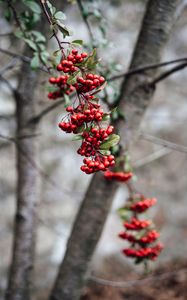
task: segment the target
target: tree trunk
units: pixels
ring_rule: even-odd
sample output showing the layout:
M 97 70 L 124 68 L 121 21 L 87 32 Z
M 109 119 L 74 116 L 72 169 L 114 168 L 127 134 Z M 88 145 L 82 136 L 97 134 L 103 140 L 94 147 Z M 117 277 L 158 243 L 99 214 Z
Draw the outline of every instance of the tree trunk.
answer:
M 15 95 L 16 107 L 17 133 L 17 139 L 16 143 L 17 157 L 17 204 L 14 229 L 13 256 L 9 276 L 9 280 L 6 295 L 7 300 L 30 300 L 31 279 L 32 275 L 35 240 L 36 216 L 37 206 L 39 199 L 38 176 L 37 171 L 31 163 L 31 161 L 36 160 L 37 155 L 35 138 L 29 137 L 27 136 L 36 134 L 36 126 L 33 124 L 28 127 L 28 121 L 35 112 L 34 90 L 36 90 L 37 82 L 39 72 L 33 72 L 28 64 L 23 63 L 20 74 L 18 88 Z M 24 55 L 29 56 L 30 52 L 27 48 Z M 24 139 L 20 137 L 25 136 Z
M 94 250 L 101 235 L 104 224 L 110 209 L 111 205 L 117 186 L 115 182 L 107 182 L 101 173 L 94 176 L 90 184 L 75 221 L 71 235 L 68 242 L 65 256 L 58 273 L 51 295 L 50 300 L 76 300 L 80 299 L 81 291 L 85 283 L 88 266 Z M 135 49 L 130 66 L 132 68 L 147 64 L 159 63 L 161 52 L 166 43 L 173 24 L 174 16 L 179 0 L 149 0 L 147 5 L 145 14 Z M 130 76 L 123 82 L 119 102 L 119 108 L 126 114 L 127 123 L 120 119 L 116 124 L 116 127 L 122 135 L 121 144 L 126 147 L 128 141 L 126 133 L 128 128 L 135 127 L 137 130 L 141 121 L 146 109 L 149 105 L 155 89 L 147 85 L 148 81 L 154 78 L 155 70 L 145 72 L 141 74 Z

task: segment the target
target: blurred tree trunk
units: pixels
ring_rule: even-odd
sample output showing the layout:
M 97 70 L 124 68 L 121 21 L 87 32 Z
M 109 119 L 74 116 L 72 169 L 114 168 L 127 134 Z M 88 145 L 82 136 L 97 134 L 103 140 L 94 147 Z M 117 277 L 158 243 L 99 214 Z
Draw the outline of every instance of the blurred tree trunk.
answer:
M 13 255 L 9 275 L 9 280 L 6 295 L 6 300 L 25 300 L 30 299 L 31 280 L 34 257 L 35 239 L 36 219 L 37 205 L 39 201 L 39 195 L 38 176 L 37 171 L 31 163 L 31 161 L 35 161 L 37 157 L 36 142 L 34 135 L 37 129 L 34 124 L 28 126 L 28 122 L 30 118 L 35 112 L 35 105 L 34 96 L 37 85 L 37 81 L 39 76 L 39 72 L 35 72 L 31 70 L 30 65 L 23 63 L 20 73 L 18 88 L 15 94 L 16 108 L 17 132 L 16 138 L 17 164 L 17 204 L 14 229 Z M 30 56 L 30 51 L 28 48 L 24 51 L 24 55 Z M 34 137 L 29 137 L 30 135 Z
M 104 224 L 110 209 L 111 205 L 117 186 L 115 182 L 107 182 L 101 173 L 94 176 L 90 184 L 75 221 L 71 235 L 68 242 L 65 256 L 58 273 L 51 295 L 50 300 L 76 300 L 80 299 L 80 295 L 86 279 L 86 273 L 91 258 L 98 241 L 101 235 Z M 130 69 L 147 64 L 159 63 L 162 49 L 165 45 L 171 31 L 177 6 L 180 1 L 176 0 L 149 0 L 146 7 L 146 11 L 130 66 Z M 125 147 L 128 142 L 127 137 L 127 129 L 132 127 L 138 129 L 143 116 L 150 102 L 154 92 L 154 88 L 147 85 L 149 80 L 153 79 L 156 71 L 154 70 L 133 76 L 129 76 L 122 84 L 121 92 L 119 100 L 119 104 L 120 110 L 124 112 L 127 120 L 127 124 L 122 120 L 118 121 L 116 125 L 120 132 L 122 137 L 122 145 Z

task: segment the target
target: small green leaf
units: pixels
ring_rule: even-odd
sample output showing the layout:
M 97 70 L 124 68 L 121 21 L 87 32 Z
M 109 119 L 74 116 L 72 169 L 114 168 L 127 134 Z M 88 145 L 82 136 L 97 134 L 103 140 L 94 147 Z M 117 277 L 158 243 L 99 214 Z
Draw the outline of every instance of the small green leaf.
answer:
M 118 144 L 120 139 L 119 135 L 113 134 L 109 136 L 109 138 L 100 145 L 100 149 L 103 150 L 107 150 L 114 146 Z
M 38 31 L 33 30 L 33 31 L 30 32 L 34 35 L 36 43 L 37 42 L 45 42 L 46 40 L 45 36 L 41 33 Z
M 27 39 L 24 39 L 27 44 L 28 44 L 31 49 L 37 51 L 37 47 L 35 43 L 31 40 Z
M 59 20 L 58 21 L 57 19 L 56 24 L 58 27 L 58 28 L 62 33 L 65 39 L 66 35 L 67 36 L 73 35 L 72 34 L 66 26 Z
M 31 11 L 37 14 L 40 14 L 41 13 L 41 9 L 39 5 L 34 1 L 24 1 L 24 4 L 31 9 Z
M 111 153 L 111 151 L 107 150 L 99 150 L 99 152 L 103 155 L 110 155 Z
M 56 89 L 58 88 L 54 86 L 47 86 L 47 91 L 50 92 L 55 92 L 59 90 L 60 89 Z
M 46 51 L 42 51 L 41 53 L 40 51 L 40 56 L 43 63 L 46 64 L 47 64 L 49 56 L 48 52 Z
M 110 118 L 110 114 L 108 113 L 107 113 L 103 114 L 102 122 L 103 121 L 108 121 Z
M 18 30 L 14 32 L 14 35 L 18 38 L 22 38 L 23 36 L 23 32 L 19 30 Z
M 131 219 L 132 211 L 127 208 L 120 208 L 119 210 L 118 208 L 118 213 L 120 217 L 123 221 L 127 221 Z
M 97 53 L 96 49 L 94 49 L 91 55 L 87 58 L 85 62 L 85 66 L 90 70 L 91 70 L 95 69 L 98 62 L 97 57 Z
M 75 136 L 72 140 L 72 141 L 76 141 L 84 139 L 83 138 L 83 136 L 82 135 L 79 135 Z
M 32 59 L 31 62 L 31 67 L 33 70 L 37 69 L 40 65 L 40 61 L 38 53 L 36 53 Z
M 8 22 L 9 21 L 10 21 L 12 16 L 12 12 L 10 8 L 8 7 L 4 12 L 4 16 Z
M 77 44 L 81 46 L 83 45 L 83 40 L 74 40 L 73 39 L 72 44 Z
M 66 19 L 66 15 L 61 11 L 59 11 L 55 13 L 54 17 L 57 19 L 61 20 L 65 20 Z
M 46 1 L 46 3 L 49 9 L 51 14 L 52 14 L 53 17 L 56 12 L 56 8 L 49 2 L 51 1 Z
M 70 97 L 66 94 L 64 94 L 65 107 L 69 106 L 70 104 Z
M 74 74 L 68 78 L 67 83 L 67 84 L 72 85 L 74 85 L 76 83 L 78 75 L 79 77 L 81 73 L 80 71 L 76 71 L 78 72 L 74 72 Z

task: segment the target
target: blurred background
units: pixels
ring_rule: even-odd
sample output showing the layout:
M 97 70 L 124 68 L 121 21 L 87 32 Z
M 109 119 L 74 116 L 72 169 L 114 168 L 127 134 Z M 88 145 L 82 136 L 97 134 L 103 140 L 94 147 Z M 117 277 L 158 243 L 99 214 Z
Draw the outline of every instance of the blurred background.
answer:
M 91 177 L 80 172 L 81 158 L 76 153 L 80 141 L 72 141 L 72 136 L 59 131 L 57 124 L 65 112 L 62 105 L 42 119 L 39 128 L 37 137 L 40 156 L 37 164 L 38 175 L 41 179 L 41 196 L 37 232 L 37 245 L 34 291 L 38 299 L 44 299 L 47 292 L 51 286 L 58 267 L 62 259 L 72 224 Z M 185 286 L 187 266 L 186 256 L 187 250 L 187 174 L 186 153 L 170 149 L 149 141 L 140 138 L 130 148 L 131 161 L 137 175 L 136 185 L 140 191 L 149 197 L 155 197 L 159 200 L 157 204 L 151 211 L 151 215 L 161 232 L 161 240 L 165 244 L 165 248 L 158 260 L 150 267 L 161 273 L 171 272 L 175 269 L 185 271 L 172 278 L 176 289 L 173 289 L 173 281 L 167 284 L 163 293 L 159 299 L 186 299 L 181 287 L 177 290 L 177 285 Z M 157 85 L 156 93 L 141 125 L 141 132 L 182 145 L 187 145 L 187 69 L 183 69 Z M 116 74 L 127 70 L 140 26 L 145 7 L 145 1 L 113 0 L 109 1 L 97 1 L 106 19 L 108 46 L 102 45 L 99 49 L 99 55 L 103 60 L 116 62 Z M 91 263 L 91 274 L 97 277 L 115 281 L 137 280 L 142 271 L 141 267 L 133 265 L 132 261 L 121 254 L 121 249 L 126 246 L 126 241 L 121 241 L 117 236 L 122 229 L 122 225 L 117 213 L 117 209 L 124 205 L 127 194 L 125 187 L 121 187 L 117 192 L 101 238 Z M 0 224 L 0 292 L 1 298 L 6 285 L 6 279 L 8 267 L 10 263 L 13 232 L 13 222 L 15 211 L 16 179 L 15 151 L 14 144 L 0 138 L 0 209 L 1 213 Z M 177 12 L 176 22 L 169 40 L 163 52 L 161 62 L 187 56 L 187 8 L 184 4 Z M 0 134 L 13 137 L 15 133 L 15 105 L 10 90 L 0 77 Z M 93 281 L 85 291 L 84 299 L 104 299 L 106 294 L 106 299 L 158 299 L 151 296 L 153 290 L 152 281 L 147 283 L 147 291 L 141 296 L 128 296 L 131 292 L 123 294 L 120 289 L 98 286 Z M 89 40 L 87 29 L 83 22 L 77 4 L 66 6 L 67 23 L 74 33 L 73 39 Z M 14 40 L 11 36 L 2 34 L 11 30 L 0 11 L 0 48 L 12 50 L 17 53 L 21 53 L 22 46 Z M 48 77 L 44 74 L 40 79 L 37 88 L 38 111 L 49 105 L 46 87 Z M 6 72 L 6 77 L 15 88 L 17 84 L 17 76 L 20 65 L 19 60 L 14 69 Z M 0 63 L 2 68 L 11 62 L 12 58 L 0 52 Z M 51 51 L 56 48 L 55 40 L 50 40 Z M 93 21 L 92 28 L 93 32 L 97 32 L 97 23 Z M 129 283 L 129 292 L 132 287 Z M 90 292 L 93 296 L 89 298 Z

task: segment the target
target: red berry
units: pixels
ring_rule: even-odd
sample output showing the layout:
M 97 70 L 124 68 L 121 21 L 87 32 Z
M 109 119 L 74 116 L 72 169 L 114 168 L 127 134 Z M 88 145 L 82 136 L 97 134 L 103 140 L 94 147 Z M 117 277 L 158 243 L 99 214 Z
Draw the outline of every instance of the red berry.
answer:
M 50 76 L 49 81 L 51 84 L 55 84 L 56 82 L 56 78 L 55 77 L 51 77 Z

